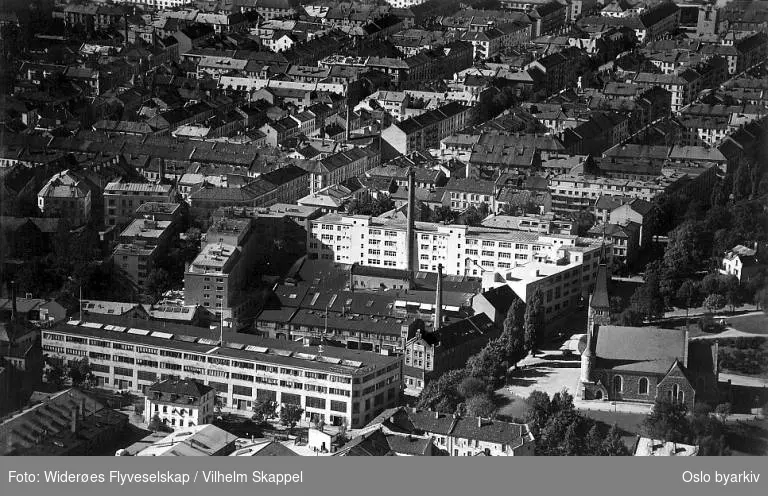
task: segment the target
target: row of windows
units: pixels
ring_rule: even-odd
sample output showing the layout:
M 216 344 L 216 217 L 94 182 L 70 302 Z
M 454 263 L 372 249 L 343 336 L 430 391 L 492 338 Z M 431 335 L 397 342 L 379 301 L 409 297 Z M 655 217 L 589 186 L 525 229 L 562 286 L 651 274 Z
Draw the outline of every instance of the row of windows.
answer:
M 194 373 L 205 374 L 204 369 L 180 364 L 161 362 L 143 359 L 135 359 L 131 357 L 107 354 L 54 346 L 46 344 L 43 349 L 54 353 L 81 356 L 89 356 L 94 359 L 105 360 L 112 360 L 123 363 L 136 364 L 173 370 L 184 370 Z M 212 364 L 235 367 L 272 373 L 278 373 L 311 379 L 324 380 L 344 384 L 352 384 L 352 378 L 324 373 L 312 372 L 253 363 L 208 357 L 207 361 Z M 139 352 L 202 362 L 206 362 L 206 357 L 204 356 L 167 350 L 141 347 L 111 342 L 111 348 L 117 350 Z M 63 336 L 58 334 L 44 333 L 45 340 L 58 341 L 64 341 L 73 336 Z M 206 375 L 222 377 L 229 377 L 229 372 L 215 370 L 208 370 Z M 248 375 L 233 373 L 232 377 L 252 381 L 252 376 Z M 110 347 L 110 342 L 106 341 L 90 340 L 98 342 L 94 346 Z M 81 341 L 69 341 L 79 343 Z M 261 378 L 263 382 L 266 378 Z

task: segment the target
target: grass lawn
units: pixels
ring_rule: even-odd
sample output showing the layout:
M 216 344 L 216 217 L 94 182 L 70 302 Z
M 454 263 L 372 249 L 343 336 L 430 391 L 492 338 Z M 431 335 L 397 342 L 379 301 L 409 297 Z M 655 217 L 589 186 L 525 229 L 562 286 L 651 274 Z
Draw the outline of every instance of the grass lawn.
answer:
M 499 416 L 509 420 L 516 419 L 524 419 L 528 410 L 528 406 L 525 399 L 505 391 L 502 395 L 497 390 L 497 394 L 499 399 L 500 407 L 498 411 Z
M 634 448 L 638 433 L 642 435 L 642 424 L 647 415 L 636 413 L 629 413 L 591 410 L 580 410 L 579 412 L 583 415 L 608 426 L 615 424 L 622 432 L 622 440 L 631 453 Z
M 768 419 L 733 423 L 728 422 L 727 437 L 727 442 L 732 451 L 732 455 L 737 456 L 764 456 L 768 455 Z
M 728 318 L 728 322 L 730 326 L 740 331 L 755 334 L 760 334 L 768 336 L 768 315 L 762 314 L 755 314 L 743 316 L 736 316 Z

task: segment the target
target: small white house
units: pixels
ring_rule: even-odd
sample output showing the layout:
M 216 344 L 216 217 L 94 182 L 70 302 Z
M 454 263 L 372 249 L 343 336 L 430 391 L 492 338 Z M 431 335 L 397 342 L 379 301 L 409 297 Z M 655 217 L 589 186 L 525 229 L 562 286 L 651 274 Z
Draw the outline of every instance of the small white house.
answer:
M 739 245 L 726 252 L 721 262 L 719 272 L 724 275 L 734 275 L 742 282 L 748 281 L 756 274 L 768 266 L 765 262 L 759 258 L 757 245 L 752 249 L 742 245 Z

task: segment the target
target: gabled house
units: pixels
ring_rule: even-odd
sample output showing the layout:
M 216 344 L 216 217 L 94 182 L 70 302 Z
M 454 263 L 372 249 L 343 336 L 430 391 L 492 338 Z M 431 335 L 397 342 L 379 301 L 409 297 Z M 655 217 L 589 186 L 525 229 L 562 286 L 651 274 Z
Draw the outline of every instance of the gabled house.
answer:
M 741 283 L 749 280 L 759 273 L 768 269 L 768 263 L 758 251 L 759 247 L 756 242 L 754 248 L 749 248 L 743 245 L 738 245 L 725 253 L 720 265 L 719 272 L 725 275 L 732 275 L 737 277 Z

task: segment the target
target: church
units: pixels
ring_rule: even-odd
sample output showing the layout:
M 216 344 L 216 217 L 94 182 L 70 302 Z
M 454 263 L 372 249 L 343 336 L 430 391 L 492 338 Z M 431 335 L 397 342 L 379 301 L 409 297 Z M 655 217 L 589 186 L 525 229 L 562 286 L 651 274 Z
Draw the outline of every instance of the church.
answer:
M 684 403 L 691 412 L 696 401 L 704 401 L 717 397 L 717 346 L 704 341 L 689 341 L 687 330 L 652 327 L 632 327 L 611 325 L 608 286 L 609 277 L 607 266 L 602 262 L 598 270 L 596 285 L 589 301 L 587 325 L 587 345 L 581 356 L 581 372 L 578 390 L 578 398 L 584 400 L 621 401 L 653 404 L 657 399 Z

